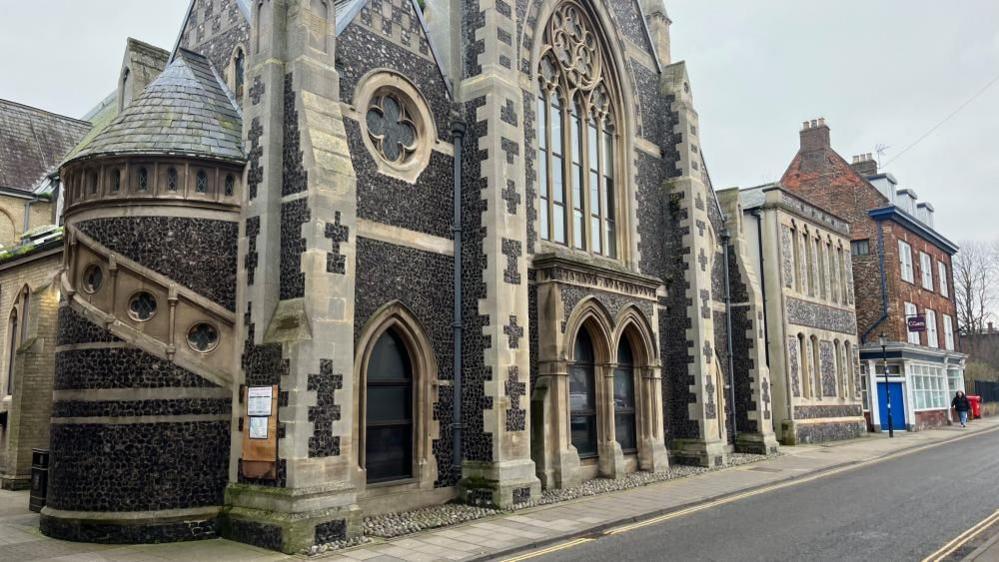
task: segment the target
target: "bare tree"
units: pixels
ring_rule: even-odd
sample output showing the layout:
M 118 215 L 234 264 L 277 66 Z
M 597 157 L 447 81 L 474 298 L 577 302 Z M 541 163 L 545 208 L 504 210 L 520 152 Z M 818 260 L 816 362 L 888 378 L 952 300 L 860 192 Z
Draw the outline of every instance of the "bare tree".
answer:
M 960 252 L 953 258 L 953 274 L 959 329 L 962 334 L 984 333 L 987 323 L 993 318 L 993 307 L 997 302 L 997 274 L 999 274 L 999 242 L 989 243 L 978 241 L 966 241 L 961 244 Z

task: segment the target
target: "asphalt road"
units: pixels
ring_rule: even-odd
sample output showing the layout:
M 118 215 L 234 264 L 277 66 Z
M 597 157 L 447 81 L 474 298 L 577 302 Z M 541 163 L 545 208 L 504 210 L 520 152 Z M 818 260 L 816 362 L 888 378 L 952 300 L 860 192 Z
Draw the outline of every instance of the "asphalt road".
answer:
M 999 509 L 999 432 L 992 432 L 791 487 L 750 497 L 739 501 L 563 550 L 533 560 L 561 561 L 746 560 L 878 560 L 920 560 Z

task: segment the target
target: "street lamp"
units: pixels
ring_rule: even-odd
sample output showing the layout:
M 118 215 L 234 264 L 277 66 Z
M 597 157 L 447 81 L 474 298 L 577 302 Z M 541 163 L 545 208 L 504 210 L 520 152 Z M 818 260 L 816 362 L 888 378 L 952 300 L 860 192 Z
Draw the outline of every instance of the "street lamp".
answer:
M 889 384 L 889 378 L 887 356 L 886 348 L 888 343 L 887 336 L 882 333 L 879 337 L 879 342 L 882 349 L 883 361 L 883 369 L 885 382 L 886 398 L 886 404 L 889 438 L 893 438 L 893 428 L 892 415 L 891 396 Z

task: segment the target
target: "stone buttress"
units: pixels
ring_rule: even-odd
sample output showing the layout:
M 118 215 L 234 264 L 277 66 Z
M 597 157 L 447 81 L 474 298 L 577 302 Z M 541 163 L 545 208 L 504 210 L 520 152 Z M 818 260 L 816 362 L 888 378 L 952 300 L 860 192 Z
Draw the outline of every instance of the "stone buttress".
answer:
M 773 403 L 772 380 L 767 362 L 763 285 L 753 269 L 748 265 L 751 253 L 743 231 L 743 212 L 739 203 L 738 190 L 718 191 L 718 197 L 726 219 L 726 229 L 731 235 L 729 242 L 729 271 L 731 302 L 730 310 L 732 330 L 732 358 L 735 404 L 734 410 L 735 450 L 755 454 L 769 454 L 777 451 L 778 444 L 773 425 Z
M 463 396 L 465 433 L 464 444 L 463 497 L 468 502 L 505 506 L 525 502 L 541 492 L 530 449 L 529 395 L 519 389 L 527 386 L 529 371 L 528 289 L 526 256 L 528 211 L 524 203 L 523 97 L 513 69 L 518 52 L 512 41 L 518 18 L 505 0 L 469 0 L 461 2 L 462 30 L 451 37 L 463 57 L 455 95 L 461 103 L 468 129 L 463 158 L 463 219 L 464 361 L 465 391 Z
M 244 121 L 244 141 L 249 158 L 239 250 L 240 326 L 240 387 L 234 391 L 234 400 L 242 399 L 249 388 L 277 388 L 276 448 L 265 455 L 246 446 L 254 443 L 234 431 L 225 533 L 226 537 L 292 553 L 360 533 L 360 514 L 353 485 L 353 445 L 350 421 L 353 417 L 353 338 L 355 266 L 356 179 L 348 152 L 339 99 L 339 77 L 334 65 L 336 23 L 333 3 L 323 0 L 267 0 L 254 3 Z M 245 413 L 246 404 L 242 403 L 232 419 L 236 425 Z
M 674 307 L 679 302 L 686 310 L 674 309 L 675 316 L 687 318 L 686 338 L 688 358 L 686 373 L 671 373 L 672 384 L 668 386 L 672 399 L 666 400 L 675 410 L 670 413 L 673 420 L 671 449 L 675 456 L 685 461 L 710 466 L 725 464 L 729 449 L 725 415 L 727 410 L 724 374 L 716 348 L 714 304 L 724 296 L 714 294 L 712 275 L 716 250 L 721 246 L 721 234 L 712 222 L 710 206 L 716 205 L 700 153 L 698 116 L 695 110 L 685 63 L 679 62 L 663 68 L 661 82 L 663 94 L 671 97 L 677 155 L 676 167 L 680 175 L 671 179 L 670 203 L 678 219 L 674 227 L 680 232 L 684 266 L 683 282 L 672 287 Z M 687 408 L 686 417 L 680 409 L 685 403 Z

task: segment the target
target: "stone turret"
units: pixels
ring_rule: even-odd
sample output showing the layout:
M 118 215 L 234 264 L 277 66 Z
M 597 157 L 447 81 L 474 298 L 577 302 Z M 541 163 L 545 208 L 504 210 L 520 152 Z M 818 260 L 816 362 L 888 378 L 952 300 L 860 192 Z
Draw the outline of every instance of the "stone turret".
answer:
M 240 141 L 241 116 L 226 88 L 206 58 L 181 49 L 166 69 L 108 126 L 61 168 L 65 192 L 66 245 L 57 348 L 48 501 L 40 522 L 45 534 L 62 539 L 125 543 L 182 540 L 214 536 L 228 478 L 231 399 L 235 368 L 236 250 L 244 157 Z

